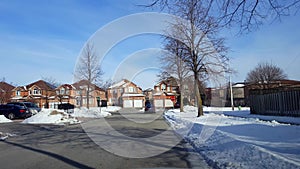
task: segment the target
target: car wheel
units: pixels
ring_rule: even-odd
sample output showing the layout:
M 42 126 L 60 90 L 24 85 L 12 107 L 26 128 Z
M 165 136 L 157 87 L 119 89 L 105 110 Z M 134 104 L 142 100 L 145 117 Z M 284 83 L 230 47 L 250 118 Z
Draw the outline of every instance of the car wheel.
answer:
M 7 116 L 7 118 L 11 120 L 15 118 L 15 115 L 13 113 L 9 113 Z

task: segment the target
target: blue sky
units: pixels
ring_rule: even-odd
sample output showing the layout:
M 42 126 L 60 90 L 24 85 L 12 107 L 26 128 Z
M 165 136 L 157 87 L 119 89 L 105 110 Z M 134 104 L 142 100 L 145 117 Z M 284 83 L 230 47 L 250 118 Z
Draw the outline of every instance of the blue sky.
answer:
M 34 81 L 38 80 L 42 77 L 54 77 L 58 82 L 65 83 L 72 83 L 73 79 L 73 73 L 76 62 L 82 48 L 86 41 L 100 28 L 121 17 L 140 12 L 152 11 L 135 6 L 138 0 L 130 1 L 108 0 L 92 0 L 88 1 L 80 0 L 54 0 L 50 1 L 32 0 L 23 1 L 11 0 L 0 0 L 0 78 L 5 77 L 7 82 L 12 82 L 18 85 L 25 85 Z M 227 30 L 222 33 L 227 39 L 227 43 L 230 48 L 228 56 L 232 58 L 231 65 L 238 73 L 232 77 L 234 81 L 243 81 L 246 75 L 258 62 L 265 61 L 269 61 L 284 69 L 290 79 L 300 80 L 300 72 L 298 66 L 300 62 L 300 14 L 289 17 L 283 18 L 282 22 L 267 23 L 258 30 L 254 32 L 241 36 L 237 36 L 234 31 Z M 103 68 L 105 73 L 104 78 L 106 79 L 113 76 L 118 66 L 124 58 L 134 58 L 138 55 L 150 58 L 148 51 L 153 54 L 153 59 L 147 63 L 155 65 L 155 49 L 160 47 L 160 37 L 156 35 L 144 35 L 129 38 L 116 45 L 107 55 L 102 63 Z M 143 88 L 152 87 L 155 80 L 153 75 L 157 70 L 153 68 L 137 74 L 133 80 Z M 118 29 L 130 29 L 121 27 Z

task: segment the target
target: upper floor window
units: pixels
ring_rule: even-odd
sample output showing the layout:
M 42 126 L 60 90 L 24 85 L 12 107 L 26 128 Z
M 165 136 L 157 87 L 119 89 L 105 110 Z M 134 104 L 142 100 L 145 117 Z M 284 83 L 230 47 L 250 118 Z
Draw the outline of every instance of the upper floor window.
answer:
M 170 87 L 168 85 L 167 90 L 169 93 L 170 91 Z
M 161 85 L 161 90 L 164 91 L 166 90 L 166 85 L 164 84 Z
M 34 88 L 33 93 L 33 95 L 37 95 L 41 94 L 41 92 L 38 88 Z
M 134 89 L 131 85 L 128 89 L 128 92 L 133 93 L 134 91 Z
M 16 96 L 20 96 L 21 95 L 21 91 L 19 90 L 16 91 Z
M 61 88 L 60 90 L 60 94 L 63 94 L 61 95 L 65 94 L 65 88 Z

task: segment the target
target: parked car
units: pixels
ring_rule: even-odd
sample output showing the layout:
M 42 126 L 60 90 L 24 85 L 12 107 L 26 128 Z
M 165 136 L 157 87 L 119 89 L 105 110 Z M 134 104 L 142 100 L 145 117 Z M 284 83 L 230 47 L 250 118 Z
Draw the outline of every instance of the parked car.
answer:
M 174 108 L 180 108 L 180 102 L 177 101 L 174 105 Z
M 5 105 L 0 105 L 0 115 L 4 115 L 5 117 L 9 119 L 22 118 L 26 118 L 31 116 L 32 114 L 28 109 L 22 106 L 11 104 L 7 104 Z
M 75 106 L 73 104 L 67 103 L 62 103 L 58 105 L 58 109 L 64 110 L 68 113 L 73 113 L 74 111 Z
M 148 111 L 152 106 L 150 101 L 148 100 L 146 100 L 145 103 L 145 111 Z
M 22 106 L 26 108 L 33 114 L 35 114 L 41 111 L 41 107 L 40 109 L 35 103 L 29 102 L 11 102 L 7 104 L 12 104 Z

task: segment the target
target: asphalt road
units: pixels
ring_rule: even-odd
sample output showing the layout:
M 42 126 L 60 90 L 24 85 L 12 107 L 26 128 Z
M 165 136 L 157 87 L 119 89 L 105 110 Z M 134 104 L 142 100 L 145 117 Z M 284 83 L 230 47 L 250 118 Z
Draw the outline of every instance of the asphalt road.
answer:
M 37 168 L 106 168 L 104 169 L 125 168 L 209 168 L 203 158 L 193 151 L 190 145 L 182 141 L 173 146 L 168 143 L 169 135 L 165 137 L 160 135 L 168 130 L 168 125 L 159 114 L 146 114 L 139 112 L 133 112 L 133 110 L 125 110 L 120 113 L 115 113 L 109 117 L 101 120 L 89 119 L 81 119 L 83 124 L 61 126 L 49 125 L 35 125 L 21 124 L 19 121 L 11 123 L 4 123 L 0 124 L 0 132 L 17 134 L 16 136 L 10 137 L 4 141 L 0 141 L 0 169 Z M 155 138 L 159 138 L 157 142 L 155 142 Z M 160 151 L 164 152 L 155 155 L 155 153 L 159 153 Z

